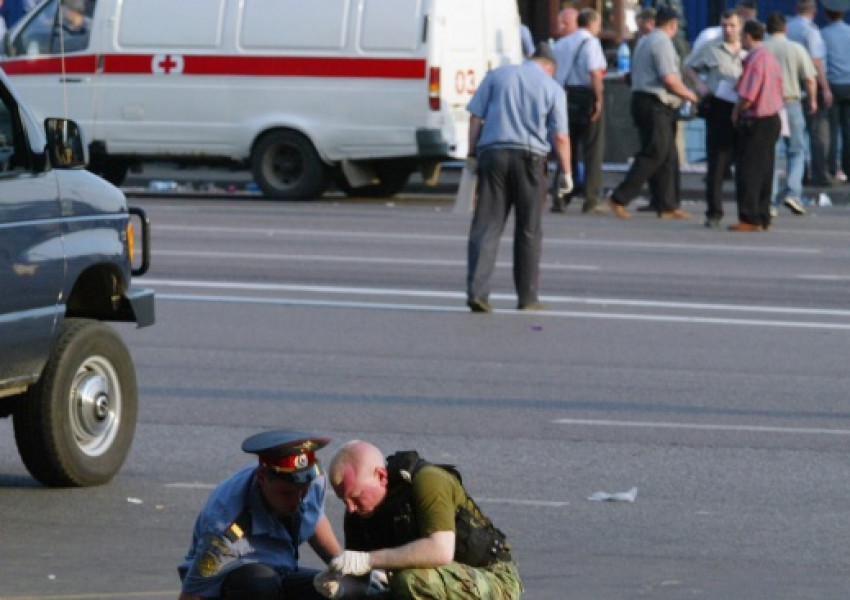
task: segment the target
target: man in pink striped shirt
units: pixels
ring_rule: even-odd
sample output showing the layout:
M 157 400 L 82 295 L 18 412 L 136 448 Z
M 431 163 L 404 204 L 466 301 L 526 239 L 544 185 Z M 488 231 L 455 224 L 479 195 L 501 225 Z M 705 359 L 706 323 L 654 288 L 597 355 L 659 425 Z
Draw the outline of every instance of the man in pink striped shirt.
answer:
M 771 53 L 763 47 L 765 26 L 757 21 L 747 21 L 742 29 L 742 46 L 749 53 L 743 64 L 743 72 L 736 87 L 739 99 L 732 113 L 732 119 L 737 128 L 738 140 L 736 155 L 736 197 L 740 222 L 729 227 L 730 231 L 751 232 L 769 229 L 771 220 L 770 207 L 772 180 L 775 162 L 774 148 L 781 132 L 780 112 L 783 107 L 782 76 L 781 67 Z

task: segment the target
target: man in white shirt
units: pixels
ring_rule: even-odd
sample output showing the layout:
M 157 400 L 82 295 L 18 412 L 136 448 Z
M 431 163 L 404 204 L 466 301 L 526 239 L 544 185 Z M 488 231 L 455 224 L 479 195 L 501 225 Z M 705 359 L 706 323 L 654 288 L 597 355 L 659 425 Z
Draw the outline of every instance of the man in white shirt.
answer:
M 695 40 L 692 49 L 693 54 L 705 43 L 711 41 L 720 41 L 723 37 L 723 28 L 721 24 L 716 26 L 709 27 L 701 31 Z M 740 18 L 741 24 L 757 18 L 757 8 L 755 0 L 739 0 L 734 9 Z

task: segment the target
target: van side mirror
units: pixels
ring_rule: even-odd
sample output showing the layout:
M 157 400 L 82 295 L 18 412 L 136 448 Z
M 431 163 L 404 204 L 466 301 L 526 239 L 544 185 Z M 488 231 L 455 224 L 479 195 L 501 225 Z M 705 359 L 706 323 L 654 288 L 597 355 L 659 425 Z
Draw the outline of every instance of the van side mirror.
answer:
M 85 149 L 82 132 L 76 122 L 68 119 L 56 118 L 47 118 L 45 122 L 45 130 L 47 141 L 47 151 L 51 165 L 55 168 L 65 169 L 82 168 L 87 164 Z

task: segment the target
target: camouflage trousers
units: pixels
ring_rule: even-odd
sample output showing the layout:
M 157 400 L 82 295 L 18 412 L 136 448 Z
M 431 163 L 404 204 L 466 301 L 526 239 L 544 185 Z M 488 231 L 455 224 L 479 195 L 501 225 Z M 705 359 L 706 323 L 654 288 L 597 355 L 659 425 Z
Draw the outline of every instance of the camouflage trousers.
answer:
M 518 600 L 521 596 L 523 587 L 515 562 L 498 562 L 488 567 L 477 568 L 455 562 L 443 567 L 399 570 L 392 573 L 389 582 L 390 593 L 389 597 L 395 600 Z

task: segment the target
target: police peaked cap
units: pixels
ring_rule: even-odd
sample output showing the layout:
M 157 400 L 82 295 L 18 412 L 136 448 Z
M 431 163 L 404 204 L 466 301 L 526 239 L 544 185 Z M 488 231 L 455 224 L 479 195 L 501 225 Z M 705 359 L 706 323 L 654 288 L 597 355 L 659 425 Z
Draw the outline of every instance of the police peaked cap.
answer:
M 840 12 L 845 12 L 850 10 L 850 0 L 821 0 L 821 3 L 824 8 L 831 11 Z
M 251 436 L 244 441 L 241 447 L 244 452 L 258 455 L 260 467 L 276 479 L 297 483 L 310 483 L 323 472 L 315 453 L 319 449 L 324 447 L 330 442 L 330 438 L 322 438 L 306 432 L 283 430 L 276 430 L 259 433 Z

